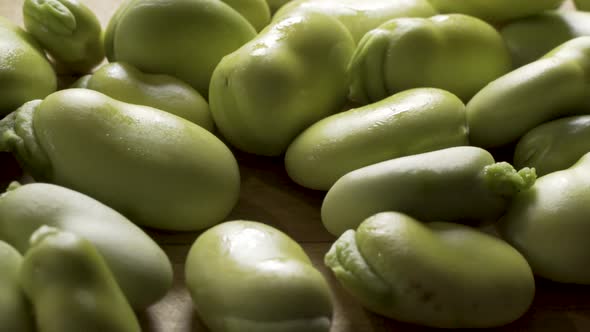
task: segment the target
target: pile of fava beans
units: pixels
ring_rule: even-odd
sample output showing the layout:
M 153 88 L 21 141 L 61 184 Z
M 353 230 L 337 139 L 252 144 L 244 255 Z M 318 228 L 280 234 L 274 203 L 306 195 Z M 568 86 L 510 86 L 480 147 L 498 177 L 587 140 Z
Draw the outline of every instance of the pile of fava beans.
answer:
M 199 316 L 211 332 L 329 332 L 334 309 L 329 285 L 300 246 L 286 234 L 258 221 L 225 221 L 240 197 L 240 173 L 232 149 L 256 155 L 281 157 L 290 178 L 300 186 L 327 192 L 320 209 L 325 229 L 338 237 L 323 260 L 344 289 L 367 310 L 400 321 L 440 328 L 480 328 L 507 325 L 527 312 L 535 294 L 535 276 L 561 283 L 590 285 L 590 131 L 590 11 L 590 0 L 576 0 L 577 9 L 560 10 L 563 0 L 125 0 L 103 30 L 94 13 L 80 0 L 23 0 L 24 29 L 0 18 L 0 152 L 10 152 L 35 182 L 22 185 L 14 181 L 0 197 L 0 332 L 137 332 L 141 330 L 135 313 L 159 301 L 172 286 L 173 270 L 166 253 L 144 232 L 143 227 L 172 231 L 201 231 L 186 259 L 184 279 Z M 58 90 L 58 74 L 79 77 L 73 85 Z M 511 163 L 496 161 L 498 151 L 509 151 Z M 481 231 L 482 224 L 495 227 L 497 235 Z

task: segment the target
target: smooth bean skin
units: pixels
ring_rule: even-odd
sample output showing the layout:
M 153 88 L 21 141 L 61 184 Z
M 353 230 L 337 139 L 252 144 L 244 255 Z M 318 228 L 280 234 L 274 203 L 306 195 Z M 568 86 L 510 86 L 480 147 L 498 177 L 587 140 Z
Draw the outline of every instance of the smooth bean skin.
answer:
M 29 102 L 0 123 L 0 133 L 4 133 L 0 142 L 0 150 L 12 151 L 24 167 L 28 169 L 36 180 L 58 184 L 86 194 L 104 203 L 120 212 L 138 225 L 166 230 L 183 231 L 199 230 L 221 222 L 237 202 L 240 187 L 239 170 L 233 154 L 218 138 L 201 127 L 177 116 L 151 107 L 123 103 L 93 90 L 81 89 L 67 89 L 54 93 L 42 101 Z
M 37 42 L 26 32 L 0 16 L 0 118 L 18 108 L 24 103 L 31 100 L 45 97 L 57 89 L 57 79 L 54 71 Z
M 22 255 L 11 246 L 5 242 L 0 240 L 0 331 L 7 331 L 30 332 L 35 331 L 34 324 L 34 318 L 28 301 L 21 287 L 19 277 L 19 272 L 22 262 Z
M 489 24 L 479 19 L 461 14 L 439 15 L 428 18 L 400 18 L 387 21 L 375 29 L 370 31 L 361 39 L 349 65 L 350 77 L 350 99 L 364 104 L 381 100 L 397 92 L 413 88 L 428 87 L 444 89 L 456 95 L 466 102 L 488 83 L 511 71 L 510 55 L 499 33 Z
M 429 4 L 427 0 L 404 0 L 400 1 L 380 0 L 364 1 L 366 0 L 296 0 L 290 2 L 282 7 L 273 17 L 273 21 L 292 15 L 300 11 L 308 11 L 320 13 L 330 16 L 337 19 L 348 29 L 356 44 L 369 31 L 376 28 L 383 23 L 393 18 L 408 17 L 429 17 L 437 14 L 437 11 Z
M 140 332 L 141 328 L 133 311 L 116 282 L 104 259 L 90 242 L 77 235 L 46 226 L 43 226 L 32 234 L 30 248 L 24 256 L 20 273 L 20 279 L 24 290 L 32 304 L 39 332 L 78 332 L 82 331 L 95 332 Z
M 543 124 L 533 129 L 521 138 L 516 146 L 514 154 L 514 163 L 515 167 L 534 167 L 539 177 L 557 171 L 567 169 L 576 163 L 582 156 L 590 151 L 590 116 L 573 116 L 552 121 Z
M 505 325 L 521 317 L 531 305 L 535 291 L 535 283 L 532 271 L 524 257 L 504 241 L 464 225 L 444 222 L 423 223 L 409 216 L 395 212 L 382 212 L 367 219 L 355 230 L 348 230 L 333 245 L 325 257 L 325 264 L 331 268 L 339 282 L 364 306 L 374 312 L 401 321 L 440 328 L 481 328 Z
M 475 95 L 467 104 L 467 120 L 470 133 L 470 141 L 473 145 L 485 148 L 496 147 L 508 144 L 517 140 L 530 130 L 543 123 L 563 116 L 584 114 L 590 112 L 590 102 L 587 97 L 590 91 L 587 74 L 590 70 L 590 36 L 574 38 L 546 54 L 543 58 L 515 70 L 490 83 Z
M 119 22 L 121 18 L 125 13 L 125 12 L 130 5 L 137 0 L 123 0 L 115 12 L 114 12 L 109 21 L 104 32 L 103 41 L 103 46 L 105 51 L 105 55 L 109 63 L 110 62 L 118 62 L 115 60 L 114 41 L 115 33 Z
M 443 90 L 431 88 L 420 88 L 401 92 L 376 103 L 333 115 L 317 122 L 300 134 L 289 147 L 285 156 L 285 166 L 290 177 L 299 184 L 311 189 L 328 190 L 340 177 L 354 170 L 373 164 L 395 158 L 432 151 L 455 146 L 468 145 L 465 112 L 465 105 L 454 95 Z
M 590 1 L 586 0 L 574 0 L 575 5 L 578 10 L 583 11 L 590 11 Z
M 534 182 L 536 177 L 533 170 L 526 168 L 518 172 L 507 162 L 496 163 L 489 152 L 476 147 L 455 147 L 393 159 L 358 169 L 343 176 L 331 187 L 324 199 L 321 209 L 321 217 L 324 225 L 331 234 L 339 236 L 347 230 L 357 228 L 362 221 L 377 213 L 385 211 L 398 211 L 412 216 L 425 222 L 442 220 L 450 222 L 461 221 L 471 222 L 496 221 L 505 211 L 510 198 L 519 191 L 530 187 Z
M 208 230 L 199 236 L 190 249 L 186 262 L 186 283 L 198 313 L 211 332 L 329 332 L 332 313 L 332 307 L 330 291 L 328 285 L 319 271 L 314 268 L 310 260 L 301 247 L 284 233 L 262 223 L 238 220 L 223 223 Z
M 538 15 L 524 18 L 511 22 L 503 27 L 500 31 L 503 38 L 510 51 L 514 69 L 537 60 L 556 47 L 572 39 L 583 36 L 590 36 L 590 13 L 578 11 L 548 11 Z
M 283 6 L 291 1 L 292 0 L 266 0 L 269 6 L 271 13 L 275 13 Z
M 442 13 L 457 13 L 464 14 L 480 18 L 487 21 L 497 23 L 520 18 L 537 14 L 547 10 L 558 8 L 565 0 L 520 0 L 516 5 L 513 0 L 496 0 L 492 1 L 486 0 L 465 0 L 461 1 L 453 0 L 429 0 L 433 7 Z
M 170 261 L 161 248 L 146 234 L 142 230 L 116 211 L 85 195 L 66 188 L 44 183 L 34 183 L 21 186 L 14 184 L 0 198 L 0 238 L 22 253 L 26 253 L 30 245 L 29 240 L 34 231 L 44 225 L 55 227 L 79 235 L 92 243 L 104 258 L 127 299 L 134 309 L 141 310 L 162 298 L 172 286 L 173 273 Z
M 110 21 L 106 31 L 104 41 L 109 62 L 120 61 L 126 62 L 145 72 L 172 75 L 188 83 L 202 95 L 207 96 L 212 72 L 222 58 L 235 50 L 256 36 L 256 30 L 243 16 L 227 4 L 218 0 L 128 0 L 121 5 Z
M 269 24 L 271 19 L 271 14 L 270 10 L 269 5 L 266 0 L 220 0 L 222 1 L 230 6 L 248 20 L 251 25 L 258 31 L 262 30 L 265 26 Z
M 105 53 L 103 48 L 102 29 L 99 20 L 91 10 L 81 2 L 76 0 L 25 0 L 23 4 L 23 12 L 24 24 L 27 31 L 32 34 L 47 51 L 60 67 L 71 73 L 87 73 L 104 60 Z
M 214 71 L 211 82 L 209 100 L 212 114 L 218 129 L 230 144 L 243 151 L 259 155 L 276 156 L 284 153 L 291 141 L 303 130 L 315 122 L 340 110 L 346 101 L 347 87 L 346 66 L 354 50 L 354 42 L 345 27 L 335 19 L 322 14 L 310 12 L 303 12 L 288 16 L 281 20 L 275 21 L 261 32 L 257 37 L 234 52 L 224 57 Z
M 114 99 L 128 103 L 149 106 L 174 114 L 199 125 L 210 132 L 214 131 L 214 125 L 207 101 L 194 89 L 189 85 L 180 80 L 168 75 L 147 74 L 128 64 L 115 62 L 104 65 L 91 75 L 80 78 L 74 87 L 94 90 L 102 93 Z
M 585 154 L 577 163 L 565 170 L 553 172 L 539 178 L 536 184 L 531 188 L 515 196 L 509 208 L 497 225 L 501 235 L 505 239 L 524 255 L 536 275 L 558 282 L 590 285 L 590 253 L 588 249 L 588 234 L 590 234 L 590 221 L 587 217 L 590 213 L 590 154 Z

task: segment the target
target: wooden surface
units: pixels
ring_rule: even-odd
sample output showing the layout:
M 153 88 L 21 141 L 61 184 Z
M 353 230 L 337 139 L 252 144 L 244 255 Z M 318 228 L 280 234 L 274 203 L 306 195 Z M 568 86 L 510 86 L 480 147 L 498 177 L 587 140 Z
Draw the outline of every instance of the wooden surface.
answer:
M 264 222 L 284 231 L 300 243 L 330 283 L 333 292 L 335 307 L 332 332 L 430 331 L 430 329 L 399 323 L 367 312 L 355 302 L 353 298 L 346 294 L 323 263 L 323 257 L 334 239 L 322 226 L 319 213 L 323 194 L 301 188 L 290 181 L 284 170 L 282 160 L 278 158 L 262 158 L 235 152 L 240 165 L 242 180 L 242 189 L 239 203 L 227 220 L 246 219 Z M 583 332 L 590 331 L 590 287 L 564 285 L 538 280 L 536 297 L 533 305 L 527 314 L 517 321 L 505 327 L 488 330 L 505 332 L 512 331 Z M 149 231 L 166 251 L 174 265 L 175 281 L 173 289 L 158 303 L 139 314 L 144 331 L 165 332 L 203 332 L 207 330 L 200 322 L 193 309 L 191 301 L 183 281 L 185 256 L 198 233 L 183 233 L 177 234 Z M 104 26 L 122 0 L 82 0 L 97 14 Z M 0 185 L 4 188 L 7 182 L 21 176 L 13 160 L 5 154 L 0 154 Z M 0 16 L 4 16 L 22 26 L 21 0 L 0 0 Z

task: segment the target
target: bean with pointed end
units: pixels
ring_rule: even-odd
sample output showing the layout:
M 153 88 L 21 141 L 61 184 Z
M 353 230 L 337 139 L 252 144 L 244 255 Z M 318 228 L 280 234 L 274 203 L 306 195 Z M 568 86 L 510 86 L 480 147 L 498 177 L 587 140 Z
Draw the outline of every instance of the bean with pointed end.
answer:
M 82 192 L 110 206 L 140 225 L 159 229 L 185 231 L 203 229 L 220 222 L 228 215 L 237 202 L 240 187 L 238 166 L 233 154 L 218 138 L 198 125 L 169 113 L 149 107 L 124 103 L 92 90 L 82 89 L 67 89 L 55 93 L 42 100 L 29 102 L 0 123 L 0 150 L 13 151 L 24 167 L 28 169 L 36 180 L 50 182 Z
M 474 147 L 453 147 L 445 149 L 394 159 L 362 168 L 349 173 L 340 178 L 328 192 L 323 202 L 321 210 L 323 224 L 329 232 L 337 236 L 349 229 L 354 229 L 365 219 L 376 213 L 387 211 L 397 211 L 408 214 L 423 221 L 497 221 L 505 211 L 510 200 L 516 193 L 529 187 L 534 183 L 536 177 L 533 169 L 524 168 L 518 172 L 509 164 L 505 162 L 496 163 L 490 153 L 482 149 Z
M 101 25 L 94 13 L 85 5 L 77 0 L 25 0 L 23 4 L 23 14 L 25 27 L 40 43 L 56 61 L 58 65 L 73 73 L 87 73 L 101 62 L 105 55 L 103 45 Z
M 590 285 L 590 252 L 588 248 L 588 235 L 590 233 L 590 158 L 588 152 L 575 164 L 568 169 L 551 173 L 541 177 L 530 189 L 522 192 L 515 196 L 507 212 L 499 222 L 498 227 L 502 236 L 525 256 L 530 264 L 535 274 L 558 282 Z
M 439 89 L 427 88 L 419 88 L 405 91 L 394 95 L 379 102 L 333 115 L 317 122 L 300 134 L 290 145 L 285 156 L 285 164 L 288 174 L 295 182 L 312 189 L 327 190 L 341 177 L 347 173 L 366 166 L 391 159 L 455 146 L 468 145 L 465 112 L 465 106 L 455 95 Z
M 24 256 L 20 274 L 20 279 L 25 292 L 32 303 L 39 332 L 78 332 L 82 331 L 93 332 L 140 332 L 141 330 L 135 314 L 125 298 L 103 258 L 90 242 L 74 234 L 43 225 L 31 235 L 30 248 Z
M 586 114 L 590 112 L 590 84 L 588 79 L 590 71 L 590 35 L 573 39 L 559 46 L 538 60 L 515 70 L 490 83 L 475 95 L 467 105 L 467 117 L 470 138 L 470 142 L 474 145 L 486 148 L 502 146 L 514 142 L 531 129 L 545 122 L 564 116 Z
M 20 186 L 14 182 L 0 198 L 0 238 L 10 244 L 21 253 L 26 253 L 30 245 L 29 240 L 33 232 L 43 225 L 51 226 L 79 235 L 92 243 L 102 255 L 130 304 L 137 310 L 141 310 L 162 298 L 172 286 L 173 273 L 171 264 L 165 253 L 149 236 L 123 216 L 110 208 L 87 196 L 69 189 L 50 184 L 36 183 Z
M 325 257 L 325 262 L 345 289 L 370 310 L 397 320 L 441 328 L 479 328 L 499 326 L 510 323 L 524 314 L 532 303 L 535 290 L 534 278 L 530 267 L 522 255 L 509 245 L 501 240 L 464 225 L 442 222 L 423 223 L 409 216 L 395 212 L 382 212 L 367 219 L 355 230 L 348 230 L 333 245 Z
M 179 116 L 199 125 L 211 132 L 215 127 L 206 101 L 194 88 L 180 80 L 168 75 L 145 74 L 129 64 L 114 62 L 103 66 L 91 75 L 84 76 L 75 83 L 74 87 L 95 90 L 123 102 L 153 107 Z

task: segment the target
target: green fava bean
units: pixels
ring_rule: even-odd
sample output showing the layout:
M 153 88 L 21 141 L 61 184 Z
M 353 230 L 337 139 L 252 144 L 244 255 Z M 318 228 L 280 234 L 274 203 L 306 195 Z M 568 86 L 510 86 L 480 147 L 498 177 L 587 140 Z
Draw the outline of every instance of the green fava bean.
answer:
M 103 258 L 90 242 L 72 233 L 64 232 L 54 228 L 43 226 L 32 235 L 30 248 L 24 256 L 20 276 L 24 291 L 31 300 L 34 310 L 39 332 L 78 332 L 82 331 L 95 332 L 141 332 L 140 327 L 134 312 L 127 302 Z
M 587 97 L 590 92 L 590 86 L 587 73 L 590 69 L 590 37 L 579 37 L 565 43 L 548 53 L 541 59 L 517 69 L 490 83 L 473 97 L 467 105 L 467 120 L 470 133 L 470 142 L 474 145 L 487 148 L 501 146 L 515 141 L 531 129 L 545 122 L 560 117 L 588 113 L 590 109 L 590 104 Z
M 7 331 L 30 332 L 35 331 L 33 322 L 34 320 L 29 304 L 21 287 L 19 277 L 19 273 L 22 262 L 22 257 L 19 252 L 5 242 L 0 241 L 0 331 Z
M 547 10 L 558 8 L 565 0 L 519 0 L 518 5 L 511 0 L 429 0 L 433 7 L 443 13 L 456 13 L 465 14 L 483 19 L 487 21 L 497 23 L 533 15 L 540 13 Z
M 28 32 L 32 34 L 56 61 L 58 65 L 73 73 L 87 73 L 103 60 L 105 55 L 103 45 L 101 25 L 98 19 L 90 9 L 78 0 L 24 0 L 23 11 L 24 24 Z
M 519 191 L 530 187 L 536 179 L 534 169 L 524 168 L 518 172 L 509 164 L 505 162 L 495 163 L 491 154 L 483 149 L 472 147 L 453 147 L 446 149 L 393 159 L 355 170 L 339 179 L 328 192 L 323 202 L 321 210 L 322 222 L 329 232 L 337 236 L 349 229 L 355 229 L 364 220 L 374 214 L 385 211 L 397 211 L 405 213 L 424 221 L 496 221 L 504 212 L 511 197 Z
M 199 236 L 191 248 L 186 261 L 186 282 L 196 308 L 201 318 L 212 332 L 244 332 L 248 331 L 265 332 L 329 332 L 332 309 L 330 290 L 321 273 L 313 267 L 308 257 L 299 245 L 285 234 L 269 226 L 257 222 L 245 221 L 232 221 L 215 226 Z
M 301 11 L 308 11 L 321 13 L 337 19 L 349 30 L 356 43 L 369 31 L 377 27 L 383 23 L 393 18 L 410 17 L 429 17 L 437 14 L 437 11 L 429 4 L 427 0 L 406 0 L 402 1 L 380 0 L 364 1 L 366 0 L 298 0 L 292 1 L 281 8 L 274 16 L 273 22 Z
M 123 102 L 153 107 L 181 117 L 199 125 L 211 132 L 215 127 L 206 100 L 195 90 L 189 85 L 180 80 L 168 75 L 160 75 L 143 73 L 131 65 L 123 63 L 109 63 L 99 69 L 91 75 L 82 77 L 79 81 L 75 83 L 75 87 L 95 90 Z
M 110 21 L 105 34 L 105 48 L 110 62 L 119 61 L 126 62 L 145 72 L 171 75 L 183 80 L 192 86 L 204 96 L 208 96 L 208 89 L 212 72 L 222 58 L 235 50 L 256 36 L 256 31 L 246 19 L 229 5 L 219 0 L 128 0 L 121 5 Z
M 114 38 L 116 29 L 121 18 L 125 13 L 126 9 L 134 2 L 138 0 L 123 0 L 117 9 L 113 14 L 110 19 L 104 32 L 103 40 L 104 42 L 103 46 L 105 51 L 106 59 L 107 57 L 108 62 L 116 62 L 115 58 L 114 43 Z
M 504 217 L 498 222 L 498 227 L 502 236 L 526 257 L 535 274 L 554 281 L 566 283 L 585 284 L 590 284 L 590 252 L 588 248 L 588 235 L 590 231 L 590 221 L 588 217 L 590 213 L 590 154 L 585 154 L 578 162 L 568 169 L 551 173 L 541 177 L 533 187 L 516 195 Z
M 534 167 L 538 175 L 542 176 L 559 170 L 563 170 L 568 168 L 575 164 L 582 156 L 590 151 L 590 116 L 574 116 L 560 119 L 543 124 L 535 128 L 522 137 L 516 146 L 514 154 L 514 163 L 515 167 Z
M 230 6 L 248 20 L 253 27 L 258 31 L 262 30 L 265 26 L 269 24 L 271 19 L 271 14 L 270 10 L 269 5 L 266 0 L 221 0 Z
M 93 90 L 79 89 L 69 89 L 54 93 L 42 101 L 30 101 L 0 123 L 0 150 L 13 151 L 24 167 L 28 169 L 35 179 L 62 185 L 86 194 L 116 209 L 139 225 L 168 230 L 186 231 L 203 229 L 218 223 L 232 210 L 238 199 L 240 183 L 237 163 L 231 151 L 216 137 L 201 127 L 177 116 L 149 107 L 123 103 Z
M 521 254 L 509 245 L 501 240 L 464 225 L 442 222 L 423 223 L 409 216 L 395 212 L 383 212 L 366 219 L 356 231 L 348 230 L 335 242 L 325 258 L 326 265 L 332 269 L 336 277 L 346 290 L 370 310 L 397 320 L 441 328 L 481 328 L 505 325 L 515 320 L 524 314 L 532 303 L 535 291 L 535 282 L 531 269 Z
M 341 177 L 347 173 L 366 166 L 394 158 L 468 144 L 464 104 L 454 95 L 443 90 L 428 88 L 421 88 L 402 92 L 376 103 L 330 116 L 316 123 L 300 134 L 288 148 L 285 158 L 285 164 L 288 174 L 295 182 L 312 189 L 327 190 Z
M 347 82 L 346 77 L 346 66 L 354 49 L 354 43 L 345 27 L 335 19 L 322 14 L 305 12 L 289 16 L 268 26 L 254 39 L 235 52 L 225 56 L 213 73 L 209 98 L 212 115 L 219 130 L 230 143 L 239 149 L 254 154 L 273 156 L 282 154 L 291 142 L 302 130 L 322 118 L 338 111 L 346 101 Z
M 43 98 L 56 90 L 57 86 L 57 79 L 54 71 L 37 42 L 26 32 L 0 16 L 0 118 L 13 111 L 24 103 L 34 99 Z
M 104 258 L 132 307 L 139 310 L 143 309 L 162 298 L 172 286 L 172 266 L 166 255 L 158 245 L 138 227 L 114 210 L 83 194 L 55 185 L 39 183 L 20 186 L 13 184 L 0 198 L 0 238 L 10 244 L 21 253 L 26 253 L 30 245 L 29 240 L 33 232 L 43 225 L 51 226 L 79 235 L 92 243 Z
M 381 100 L 397 92 L 413 88 L 426 87 L 440 88 L 453 93 L 466 102 L 487 84 L 510 71 L 511 66 L 509 53 L 500 35 L 492 26 L 481 20 L 465 15 L 454 14 L 434 16 L 430 18 L 403 18 L 390 20 L 367 33 L 360 42 L 349 65 L 351 83 L 350 90 L 350 99 L 364 104 Z
M 514 68 L 517 68 L 534 61 L 537 60 L 556 47 L 569 40 L 582 36 L 590 36 L 590 13 L 574 11 L 550 11 L 534 16 L 521 19 L 510 23 L 501 28 L 501 34 L 507 45 L 510 51 Z
M 292 0 L 266 0 L 269 6 L 271 13 L 275 13 L 283 6 L 291 1 Z
M 585 11 L 590 11 L 590 1 L 588 0 L 574 0 L 575 5 L 578 10 Z

